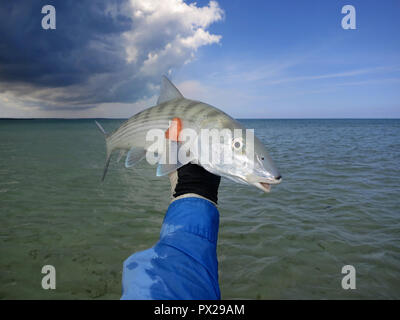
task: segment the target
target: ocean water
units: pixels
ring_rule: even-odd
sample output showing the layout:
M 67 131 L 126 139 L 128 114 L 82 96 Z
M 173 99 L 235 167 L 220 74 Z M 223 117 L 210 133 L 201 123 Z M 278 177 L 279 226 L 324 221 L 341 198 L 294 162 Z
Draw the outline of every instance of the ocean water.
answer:
M 266 195 L 255 188 L 237 184 L 223 178 L 219 195 L 219 207 L 221 218 L 218 248 L 220 286 L 223 299 L 400 299 L 400 120 L 241 120 L 246 127 L 252 128 L 267 146 L 283 177 L 283 182 Z M 91 120 L 0 120 L 0 299 L 120 299 L 122 263 L 131 253 L 151 247 L 158 239 L 162 220 L 169 202 L 169 178 L 155 178 L 155 168 L 143 162 L 133 169 L 125 169 L 121 163 L 112 162 L 105 183 L 100 183 L 105 157 L 104 139 Z M 43 290 L 41 268 L 48 264 L 56 266 L 56 290 Z M 343 265 L 353 265 L 356 270 L 356 290 L 344 290 L 341 285 Z M 107 130 L 115 129 L 123 120 L 101 120 Z

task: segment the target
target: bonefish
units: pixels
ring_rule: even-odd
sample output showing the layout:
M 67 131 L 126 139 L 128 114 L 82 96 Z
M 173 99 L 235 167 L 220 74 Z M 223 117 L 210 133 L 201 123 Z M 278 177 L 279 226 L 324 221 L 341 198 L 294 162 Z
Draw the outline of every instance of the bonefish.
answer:
M 103 174 L 102 181 L 105 178 L 112 154 L 116 149 L 120 151 L 120 158 L 126 154 L 125 166 L 129 168 L 145 158 L 152 143 L 147 138 L 149 130 L 158 129 L 165 133 L 165 138 L 171 144 L 179 148 L 183 143 L 178 136 L 186 129 L 190 129 L 201 137 L 200 131 L 205 130 L 246 130 L 241 124 L 222 111 L 212 106 L 202 102 L 186 99 L 172 83 L 164 75 L 162 79 L 161 92 L 156 105 L 134 115 L 111 134 L 107 134 L 100 124 L 96 121 L 97 125 L 106 137 L 106 163 Z M 202 166 L 207 170 L 215 174 L 226 177 L 237 182 L 253 185 L 265 192 L 269 192 L 271 184 L 277 184 L 281 182 L 281 176 L 269 155 L 264 145 L 257 137 L 253 137 L 250 147 L 248 140 L 233 137 L 222 142 L 225 148 L 232 148 L 232 161 L 227 163 L 223 161 L 216 162 L 208 159 L 204 160 L 198 153 L 191 154 L 187 161 L 177 161 L 173 163 L 165 163 L 159 162 L 156 175 L 161 176 L 170 173 L 189 162 L 193 162 Z M 212 146 L 214 154 L 226 149 Z M 198 138 L 197 143 L 202 139 Z M 251 148 L 252 152 L 248 152 Z

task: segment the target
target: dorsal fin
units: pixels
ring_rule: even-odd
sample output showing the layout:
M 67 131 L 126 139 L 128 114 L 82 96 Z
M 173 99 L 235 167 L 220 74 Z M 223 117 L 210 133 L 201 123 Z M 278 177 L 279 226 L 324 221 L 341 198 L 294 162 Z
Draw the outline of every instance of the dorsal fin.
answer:
M 161 87 L 161 91 L 157 103 L 158 104 L 178 98 L 183 98 L 183 96 L 170 80 L 165 76 L 162 76 Z

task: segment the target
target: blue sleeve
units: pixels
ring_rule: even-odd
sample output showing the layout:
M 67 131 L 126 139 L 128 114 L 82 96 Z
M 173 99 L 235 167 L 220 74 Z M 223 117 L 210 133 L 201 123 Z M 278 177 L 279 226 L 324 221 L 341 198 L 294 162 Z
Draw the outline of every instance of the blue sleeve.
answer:
M 220 299 L 220 291 L 218 281 L 218 266 L 216 249 L 219 224 L 219 213 L 216 207 L 209 201 L 198 198 L 182 198 L 171 203 L 164 218 L 159 241 L 150 249 L 133 254 L 125 261 L 123 266 L 122 295 L 121 299 L 156 299 L 209 300 Z

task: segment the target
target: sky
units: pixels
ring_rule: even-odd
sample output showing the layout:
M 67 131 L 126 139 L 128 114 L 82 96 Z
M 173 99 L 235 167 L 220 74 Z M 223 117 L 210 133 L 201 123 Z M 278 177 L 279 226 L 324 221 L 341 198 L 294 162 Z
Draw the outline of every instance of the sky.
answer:
M 127 118 L 155 104 L 159 93 L 161 76 L 166 73 L 186 98 L 203 101 L 221 109 L 236 118 L 400 118 L 400 0 L 329 0 L 250 0 L 189 1 L 177 0 L 14 0 L 0 2 L 0 118 Z M 42 6 L 50 4 L 56 9 L 56 29 L 42 29 Z M 355 7 L 356 29 L 342 29 L 342 8 L 345 4 Z

